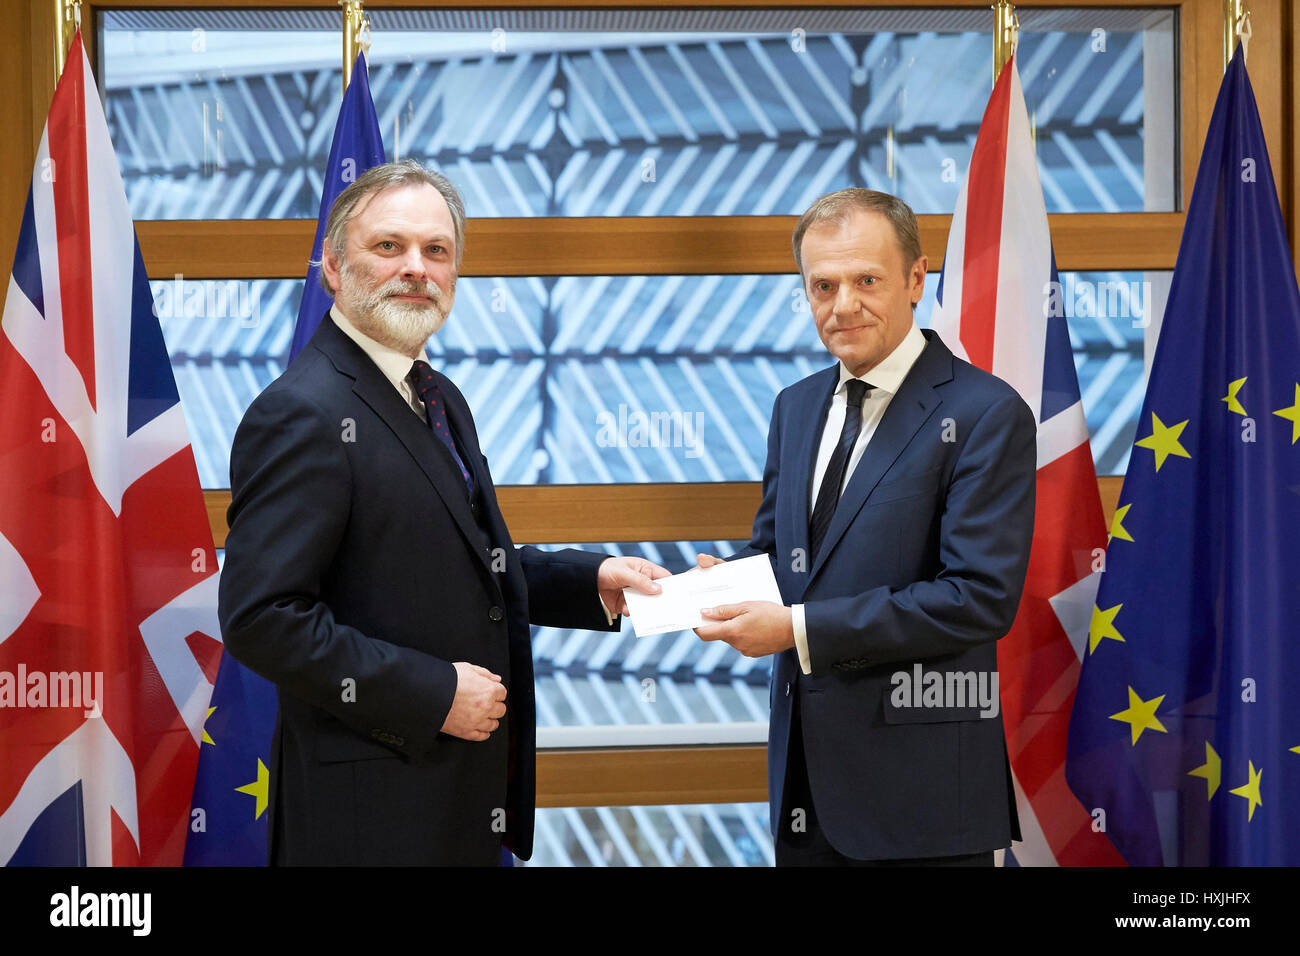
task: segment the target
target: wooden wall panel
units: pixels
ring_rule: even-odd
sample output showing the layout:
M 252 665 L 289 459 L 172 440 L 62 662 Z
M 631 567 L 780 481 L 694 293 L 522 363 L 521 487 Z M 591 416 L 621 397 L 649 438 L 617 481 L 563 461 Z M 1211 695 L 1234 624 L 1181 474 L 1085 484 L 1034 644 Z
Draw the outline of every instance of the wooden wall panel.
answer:
M 703 540 L 748 540 L 760 498 L 760 485 L 755 482 L 718 483 L 504 486 L 496 490 L 512 538 L 519 543 L 546 544 L 573 544 L 616 541 L 623 542 Z M 204 495 L 216 547 L 224 547 L 227 530 L 226 511 L 230 502 L 229 490 L 207 490 Z M 1123 477 L 1111 476 L 1097 479 L 1107 527 L 1115 511 Z
M 1287 96 L 1284 102 L 1283 114 L 1287 129 L 1285 140 L 1289 148 L 1284 165 L 1288 182 L 1288 195 L 1282 200 L 1287 204 L 1289 234 L 1296 268 L 1300 273 L 1300 211 L 1300 130 L 1300 124 L 1296 117 L 1296 110 L 1300 108 L 1300 64 L 1297 60 L 1297 39 L 1300 35 L 1300 0 L 1285 0 L 1286 13 L 1284 30 L 1283 73 L 1287 78 Z
M 797 219 L 792 216 L 718 217 L 574 218 L 483 218 L 468 220 L 462 274 L 468 276 L 577 275 L 791 274 L 795 271 L 790 239 Z M 313 220 L 155 221 L 136 222 L 149 277 L 167 280 L 179 272 L 190 278 L 279 278 L 305 275 L 315 228 Z M 1048 217 L 1057 263 L 1060 270 L 1171 269 L 1175 263 L 1184 217 L 1183 213 L 1139 213 L 1135 214 L 1055 214 Z M 932 274 L 941 267 L 951 216 L 918 216 L 922 243 Z
M 1247 66 L 1254 91 L 1284 218 L 1294 247 L 1295 221 L 1292 216 L 1291 199 L 1294 182 L 1291 135 L 1294 118 L 1290 110 L 1291 94 L 1290 85 L 1291 71 L 1286 68 L 1290 53 L 1288 49 L 1294 38 L 1289 34 L 1291 0 L 1247 0 L 1246 5 L 1251 12 L 1252 37 L 1247 46 Z
M 5 131 L 0 138 L 0 219 L 0 260 L 6 273 L 5 281 L 0 286 L 0 310 L 2 310 L 8 287 L 7 272 L 12 263 L 26 199 L 29 181 L 44 113 L 42 108 L 40 124 L 34 122 L 35 105 L 32 90 L 32 52 L 27 43 L 15 43 L 0 60 L 0 88 L 6 92 L 0 99 L 0 129 Z M 7 20 L 12 35 L 20 39 L 32 36 L 32 12 L 27 6 L 13 8 Z
M 633 749 L 547 750 L 538 753 L 537 776 L 538 807 L 591 806 L 624 806 L 670 804 L 764 802 L 768 799 L 766 749 L 762 744 L 689 747 L 646 747 Z

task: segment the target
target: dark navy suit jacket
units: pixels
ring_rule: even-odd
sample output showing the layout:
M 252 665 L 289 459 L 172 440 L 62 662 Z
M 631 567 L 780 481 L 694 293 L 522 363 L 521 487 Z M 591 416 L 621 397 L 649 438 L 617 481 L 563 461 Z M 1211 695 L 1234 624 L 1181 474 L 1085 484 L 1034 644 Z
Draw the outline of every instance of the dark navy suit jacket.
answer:
M 780 392 L 774 405 L 760 507 L 747 553 L 769 553 L 785 603 L 803 603 L 812 675 L 803 675 L 794 649 L 774 658 L 769 739 L 769 792 L 774 834 L 782 804 L 793 700 L 798 695 L 809 782 L 818 819 L 830 843 L 841 853 L 859 859 L 893 859 L 968 854 L 1007 846 L 1019 833 L 1001 717 L 980 717 L 979 708 L 895 706 L 893 674 L 902 672 L 985 673 L 987 683 L 997 668 L 996 643 L 1012 626 L 1025 578 L 1034 518 L 1036 429 L 1032 411 L 1009 385 L 955 357 L 934 332 L 926 330 L 927 344 L 891 402 L 849 480 L 817 559 L 807 562 L 810 493 L 817 448 L 838 376 L 838 365 L 815 374 Z
M 453 433 L 481 491 L 473 507 L 453 458 L 366 355 L 327 315 L 300 357 L 254 401 L 236 433 L 231 454 L 232 501 L 218 609 L 226 646 L 238 660 L 279 685 L 279 716 L 271 760 L 271 861 L 289 864 L 496 864 L 502 841 L 523 859 L 531 855 L 535 791 L 535 707 L 529 622 L 609 631 L 596 591 L 596 568 L 604 556 L 574 550 L 548 553 L 512 545 L 465 400 L 450 380 L 436 373 Z M 508 689 L 508 717 L 487 742 L 471 742 L 440 733 L 458 682 L 452 662 L 464 660 L 501 674 Z

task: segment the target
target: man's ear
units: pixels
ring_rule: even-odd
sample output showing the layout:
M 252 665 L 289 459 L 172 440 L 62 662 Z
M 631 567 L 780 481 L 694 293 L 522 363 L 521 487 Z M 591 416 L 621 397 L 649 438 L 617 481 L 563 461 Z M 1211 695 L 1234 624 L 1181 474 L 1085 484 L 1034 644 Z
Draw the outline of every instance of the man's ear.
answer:
M 336 295 L 341 287 L 340 268 L 339 258 L 333 252 L 329 241 L 323 243 L 321 266 L 322 273 L 329 285 L 332 294 Z
M 928 258 L 922 254 L 913 264 L 909 274 L 909 285 L 915 284 L 910 291 L 910 299 L 913 306 L 917 305 L 923 296 L 924 282 L 928 267 Z

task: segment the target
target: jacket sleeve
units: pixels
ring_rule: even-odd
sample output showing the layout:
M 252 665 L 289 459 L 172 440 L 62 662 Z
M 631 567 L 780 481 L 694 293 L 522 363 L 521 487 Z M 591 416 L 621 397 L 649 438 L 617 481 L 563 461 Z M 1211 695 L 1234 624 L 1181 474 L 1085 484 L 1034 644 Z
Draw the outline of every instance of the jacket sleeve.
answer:
M 1033 414 L 1016 394 L 993 403 L 979 418 L 958 455 L 948 488 L 939 508 L 939 570 L 934 578 L 899 587 L 879 587 L 851 596 L 805 603 L 805 618 L 813 675 L 825 676 L 833 670 L 921 660 L 961 652 L 1006 635 L 1015 619 L 1027 569 L 1034 519 L 1036 467 L 1036 427 Z
M 458 677 L 451 663 L 411 648 L 391 644 L 339 623 L 322 599 L 323 586 L 342 541 L 351 506 L 350 466 L 340 436 L 341 425 L 305 397 L 283 388 L 265 392 L 253 403 L 237 431 L 231 454 L 232 497 L 225 561 L 220 580 L 218 610 L 225 645 L 236 659 L 294 696 L 332 714 L 355 731 L 407 754 L 423 754 L 433 745 L 453 701 Z M 350 679 L 355 693 L 345 693 Z
M 529 545 L 517 549 L 528 585 L 529 623 L 545 626 L 602 631 L 618 631 L 621 627 L 621 620 L 616 615 L 612 623 L 607 621 L 597 589 L 597 568 L 609 555 L 576 549 L 547 552 Z

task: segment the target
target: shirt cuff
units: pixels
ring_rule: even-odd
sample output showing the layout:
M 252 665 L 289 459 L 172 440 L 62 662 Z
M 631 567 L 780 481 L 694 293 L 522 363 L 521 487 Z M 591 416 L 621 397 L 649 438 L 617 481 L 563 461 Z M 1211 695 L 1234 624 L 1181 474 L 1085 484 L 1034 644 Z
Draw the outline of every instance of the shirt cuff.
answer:
M 811 666 L 806 631 L 804 605 L 795 603 L 792 607 L 792 626 L 794 634 L 795 645 L 799 660 L 800 667 L 804 675 L 811 675 Z
M 612 625 L 616 619 L 616 615 L 611 614 L 610 610 L 607 608 L 603 599 L 598 592 L 598 600 L 606 619 L 607 625 Z

